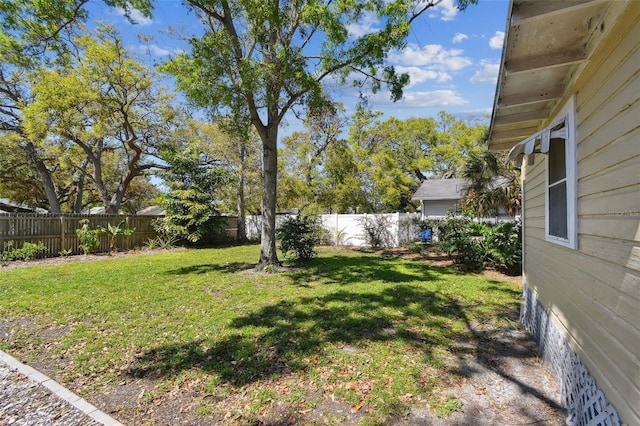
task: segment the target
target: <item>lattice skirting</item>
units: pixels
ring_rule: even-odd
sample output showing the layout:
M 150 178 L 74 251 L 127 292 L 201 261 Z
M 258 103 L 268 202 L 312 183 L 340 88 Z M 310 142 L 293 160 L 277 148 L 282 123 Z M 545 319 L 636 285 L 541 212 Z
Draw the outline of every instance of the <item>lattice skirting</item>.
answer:
M 544 308 L 538 301 L 535 294 L 528 286 L 524 285 L 520 319 L 523 325 L 539 344 L 540 352 L 545 363 L 551 368 L 560 384 L 562 395 L 568 412 L 567 425 L 572 426 L 612 426 L 623 425 L 614 406 L 607 402 L 605 395 L 597 386 L 594 379 L 576 354 L 570 347 L 566 339 L 562 336 Z

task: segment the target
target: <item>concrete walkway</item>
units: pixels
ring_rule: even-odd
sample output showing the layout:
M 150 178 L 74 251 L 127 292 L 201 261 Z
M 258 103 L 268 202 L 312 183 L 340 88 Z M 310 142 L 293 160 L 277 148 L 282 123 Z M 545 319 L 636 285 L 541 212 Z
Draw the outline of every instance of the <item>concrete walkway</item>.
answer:
M 7 353 L 0 351 L 0 425 L 63 425 L 68 426 L 73 424 L 86 425 L 125 426 L 85 400 L 45 375 L 31 367 L 22 363 Z

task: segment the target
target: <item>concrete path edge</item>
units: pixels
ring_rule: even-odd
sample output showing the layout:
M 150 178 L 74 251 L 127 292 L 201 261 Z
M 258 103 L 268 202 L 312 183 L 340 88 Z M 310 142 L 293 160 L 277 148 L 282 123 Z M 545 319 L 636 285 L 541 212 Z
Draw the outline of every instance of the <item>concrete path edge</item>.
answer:
M 0 350 L 0 360 L 7 364 L 11 368 L 26 376 L 31 380 L 47 388 L 52 394 L 65 401 L 96 421 L 101 423 L 106 426 L 125 426 L 84 399 L 64 387 L 47 376 L 34 369 L 34 368 L 22 363 L 4 351 Z

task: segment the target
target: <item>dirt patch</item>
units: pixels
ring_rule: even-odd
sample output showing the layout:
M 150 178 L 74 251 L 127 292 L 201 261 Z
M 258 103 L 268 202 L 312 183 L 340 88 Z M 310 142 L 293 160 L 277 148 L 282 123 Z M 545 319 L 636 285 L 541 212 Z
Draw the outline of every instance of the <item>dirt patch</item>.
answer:
M 168 250 L 160 249 L 153 249 L 133 250 L 118 252 L 111 254 L 105 253 L 82 255 L 65 256 L 37 259 L 26 261 L 8 261 L 0 262 L 0 270 L 7 270 L 27 267 L 49 265 L 57 265 L 76 262 L 85 262 L 107 260 L 117 258 L 153 255 L 163 253 L 188 250 L 186 248 L 179 247 Z

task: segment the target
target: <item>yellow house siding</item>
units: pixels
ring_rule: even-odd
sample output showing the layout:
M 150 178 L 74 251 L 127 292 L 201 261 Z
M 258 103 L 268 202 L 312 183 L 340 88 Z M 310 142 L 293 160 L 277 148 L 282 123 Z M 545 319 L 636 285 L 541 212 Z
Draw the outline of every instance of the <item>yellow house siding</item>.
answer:
M 640 35 L 639 2 L 630 2 L 628 9 L 609 39 L 619 42 L 608 43 L 594 53 L 589 64 L 575 80 L 575 86 L 566 96 L 576 95 L 577 111 L 577 145 L 578 249 L 574 250 L 545 241 L 545 156 L 536 154 L 535 166 L 524 165 L 524 210 L 525 260 L 524 279 L 579 357 L 627 424 L 640 424 Z

